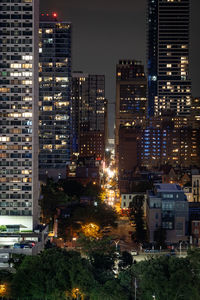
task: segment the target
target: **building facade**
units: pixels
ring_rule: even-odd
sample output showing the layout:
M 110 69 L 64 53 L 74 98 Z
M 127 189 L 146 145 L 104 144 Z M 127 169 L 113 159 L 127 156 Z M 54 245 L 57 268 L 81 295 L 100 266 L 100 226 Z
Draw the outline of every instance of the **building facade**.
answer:
M 175 112 L 176 115 L 183 115 L 187 116 L 190 112 L 191 102 L 191 82 L 189 76 L 189 30 L 190 8 L 190 0 L 148 0 L 147 24 L 148 54 L 148 60 L 147 64 L 148 68 L 148 116 L 161 115 L 166 111 L 170 111 Z
M 2 0 L 0 4 L 0 20 L 1 18 L 0 43 L 1 52 L 0 59 L 0 70 L 1 74 L 0 87 L 0 160 L 1 167 L 0 172 L 0 224 L 6 226 L 8 231 L 32 230 L 38 222 L 38 214 L 37 210 L 39 194 L 38 171 L 38 31 L 39 1 L 35 0 L 18 0 L 14 1 L 6 0 Z
M 166 243 L 177 243 L 180 241 L 187 240 L 188 236 L 189 209 L 189 205 L 186 197 L 183 191 L 179 185 L 175 184 L 157 184 L 154 186 L 154 190 L 148 192 L 147 197 L 146 215 L 147 217 L 147 225 L 149 237 L 149 242 L 154 242 L 154 234 L 157 229 L 161 228 L 166 231 Z
M 107 102 L 105 98 L 105 75 L 93 75 L 85 74 L 81 72 L 74 72 L 72 76 L 72 128 L 73 132 L 72 149 L 74 153 L 78 152 L 80 156 L 84 157 L 93 156 L 100 159 L 104 158 L 105 147 L 107 136 Z
M 119 162 L 119 147 L 120 141 L 119 137 L 120 127 L 127 126 L 144 126 L 146 119 L 146 103 L 147 105 L 146 96 L 146 89 L 147 85 L 146 78 L 144 72 L 144 67 L 140 61 L 132 60 L 120 60 L 116 67 L 116 100 L 115 123 L 115 151 L 117 166 Z
M 199 133 L 200 133 L 198 128 L 190 123 L 189 119 L 182 117 L 176 117 L 169 114 L 168 116 L 156 117 L 151 118 L 147 124 L 146 128 L 143 131 L 141 141 L 141 158 L 140 158 L 142 166 L 145 166 L 149 168 L 154 167 L 158 167 L 162 165 L 168 164 L 172 166 L 176 166 L 178 165 L 182 167 L 199 166 L 200 164 L 199 156 L 200 148 L 199 140 L 200 138 Z
M 41 175 L 47 174 L 49 177 L 60 178 L 66 176 L 66 164 L 70 161 L 71 138 L 71 23 L 67 22 L 59 21 L 56 12 L 51 15 L 41 14 L 40 18 L 39 41 L 39 142 L 40 146 L 39 163 L 39 171 Z
M 192 190 L 193 198 L 193 202 L 200 202 L 200 175 L 198 174 L 196 175 L 192 175 Z

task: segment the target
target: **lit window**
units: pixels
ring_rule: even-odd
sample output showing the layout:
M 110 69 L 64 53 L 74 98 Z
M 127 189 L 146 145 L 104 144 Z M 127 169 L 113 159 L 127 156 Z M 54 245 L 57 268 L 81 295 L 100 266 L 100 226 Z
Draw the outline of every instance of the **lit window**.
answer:
M 11 72 L 10 75 L 12 77 L 21 77 L 22 76 L 21 72 Z
M 26 101 L 32 101 L 32 97 L 26 96 L 25 96 L 21 98 L 23 99 L 21 100 Z
M 23 84 L 27 85 L 32 84 L 32 80 L 22 80 L 22 84 Z
M 32 116 L 32 113 L 26 112 L 27 113 L 22 113 L 22 117 L 29 118 L 33 117 Z
M 27 69 L 32 68 L 32 64 L 27 64 L 29 63 L 25 64 L 22 64 L 22 68 L 23 68 Z
M 21 64 L 13 63 L 11 63 L 10 67 L 13 68 L 21 68 Z
M 22 76 L 27 77 L 32 76 L 32 72 L 22 72 Z
M 53 33 L 53 29 L 47 29 L 46 28 L 45 33 L 49 34 Z
M 43 111 L 52 111 L 52 106 L 44 106 L 43 109 Z
M 23 58 L 21 59 L 28 61 L 32 60 L 33 58 L 33 56 L 26 55 L 21 57 Z
M 10 137 L 0 137 L 0 141 L 3 142 L 9 142 L 10 141 Z
M 9 93 L 10 91 L 10 89 L 8 88 L 0 88 L 0 92 L 3 93 Z

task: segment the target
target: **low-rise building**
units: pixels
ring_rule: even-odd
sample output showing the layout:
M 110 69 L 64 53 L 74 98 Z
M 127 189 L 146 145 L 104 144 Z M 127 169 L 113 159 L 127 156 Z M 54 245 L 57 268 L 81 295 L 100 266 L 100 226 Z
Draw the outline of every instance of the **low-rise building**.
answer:
M 192 175 L 192 185 L 193 201 L 196 202 L 200 202 L 200 174 L 195 174 L 197 175 Z
M 196 221 L 192 221 L 191 224 L 191 231 L 193 243 L 195 246 L 199 246 L 200 244 L 200 220 L 194 220 Z
M 149 237 L 149 242 L 154 242 L 154 233 L 157 229 L 161 228 L 166 230 L 166 243 L 177 243 L 182 240 L 188 240 L 188 229 L 189 215 L 188 202 L 184 192 L 179 185 L 175 184 L 156 184 L 153 190 L 149 191 L 148 190 L 147 199 L 146 213 L 147 217 L 147 225 Z
M 137 195 L 138 196 L 144 197 L 144 205 L 143 203 L 144 215 L 146 211 L 146 194 L 142 193 L 130 193 L 128 194 L 124 193 L 122 194 L 121 195 L 121 210 L 122 214 L 126 214 L 125 215 L 129 213 L 129 206 L 132 201 L 134 201 L 134 199 Z

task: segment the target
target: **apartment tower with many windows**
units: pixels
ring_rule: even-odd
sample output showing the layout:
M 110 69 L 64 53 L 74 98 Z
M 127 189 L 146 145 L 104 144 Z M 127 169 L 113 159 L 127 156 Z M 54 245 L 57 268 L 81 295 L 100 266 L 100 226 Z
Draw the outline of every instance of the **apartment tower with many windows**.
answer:
M 40 18 L 39 41 L 39 142 L 40 146 L 39 163 L 39 172 L 42 176 L 45 174 L 56 179 L 66 177 L 66 164 L 70 161 L 71 121 L 71 37 L 71 23 L 58 20 L 57 13 L 50 14 L 41 14 Z
M 81 72 L 74 72 L 72 76 L 72 123 L 73 133 L 72 148 L 73 152 L 78 152 L 80 156 L 85 157 L 89 157 L 93 156 L 97 159 L 101 160 L 104 156 L 105 148 L 105 144 L 107 137 L 107 102 L 105 99 L 105 75 L 95 75 L 85 74 Z
M 1 75 L 0 84 L 0 187 L 0 225 L 6 226 L 7 231 L 15 231 L 32 230 L 38 221 L 38 216 L 37 207 L 39 195 L 38 172 L 38 26 L 39 4 L 38 0 L 0 0 L 0 71 Z
M 189 76 L 189 29 L 190 7 L 190 0 L 148 0 L 148 7 L 147 20 L 148 34 L 147 33 L 148 44 L 148 116 L 157 116 L 165 114 L 166 111 L 174 113 L 179 116 L 186 116 L 190 113 L 191 99 L 191 82 Z

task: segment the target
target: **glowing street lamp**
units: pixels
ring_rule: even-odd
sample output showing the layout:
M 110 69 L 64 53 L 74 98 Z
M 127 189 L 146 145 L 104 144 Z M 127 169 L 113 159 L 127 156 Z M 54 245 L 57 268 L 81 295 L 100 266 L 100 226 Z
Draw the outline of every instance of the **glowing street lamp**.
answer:
M 2 297 L 6 295 L 7 289 L 6 284 L 0 284 L 0 296 Z
M 82 230 L 85 235 L 89 237 L 99 237 L 99 228 L 100 230 L 99 226 L 93 223 L 88 223 L 90 224 L 82 225 Z

